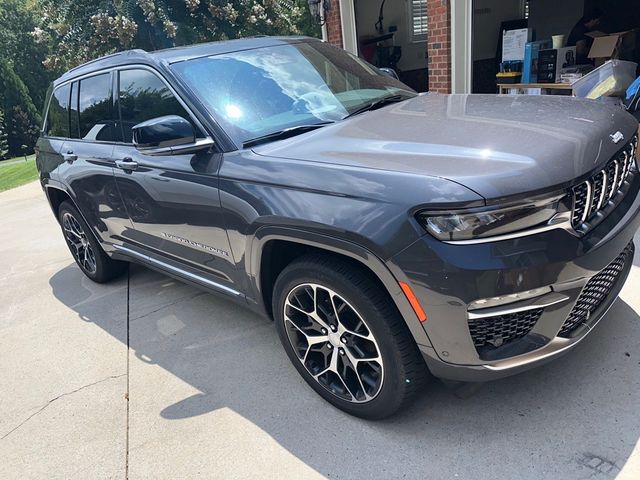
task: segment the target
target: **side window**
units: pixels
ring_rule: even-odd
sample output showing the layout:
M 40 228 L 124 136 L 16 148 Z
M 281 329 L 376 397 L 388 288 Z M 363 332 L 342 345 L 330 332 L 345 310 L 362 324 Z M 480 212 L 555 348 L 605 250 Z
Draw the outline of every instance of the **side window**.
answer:
M 141 122 L 154 118 L 167 115 L 178 115 L 190 122 L 190 116 L 185 110 L 166 85 L 153 73 L 143 69 L 120 70 L 119 77 L 119 104 L 124 140 L 127 144 L 132 142 L 132 127 Z
M 79 137 L 86 140 L 103 141 L 118 141 L 121 139 L 116 134 L 116 121 L 113 111 L 113 107 L 111 81 L 111 74 L 107 73 L 90 77 L 80 80 L 79 85 L 78 108 L 79 118 L 78 122 L 79 126 Z
M 56 89 L 53 93 L 47 114 L 46 135 L 56 137 L 69 137 L 69 126 L 68 113 L 70 90 L 70 85 L 68 84 Z

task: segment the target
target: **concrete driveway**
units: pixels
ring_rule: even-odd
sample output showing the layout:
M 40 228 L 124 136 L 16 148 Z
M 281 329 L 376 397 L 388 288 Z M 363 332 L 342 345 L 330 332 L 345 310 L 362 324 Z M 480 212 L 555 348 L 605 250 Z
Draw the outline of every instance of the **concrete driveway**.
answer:
M 441 382 L 433 382 L 414 405 L 394 418 L 374 423 L 349 417 L 321 400 L 300 378 L 282 351 L 271 323 L 231 303 L 141 267 L 132 266 L 129 275 L 109 285 L 96 285 L 85 279 L 73 262 L 37 182 L 0 194 L 0 478 L 293 478 L 388 479 L 392 478 L 521 479 L 640 478 L 640 257 L 622 294 L 596 332 L 564 358 L 519 376 L 487 384 L 468 399 L 458 399 Z

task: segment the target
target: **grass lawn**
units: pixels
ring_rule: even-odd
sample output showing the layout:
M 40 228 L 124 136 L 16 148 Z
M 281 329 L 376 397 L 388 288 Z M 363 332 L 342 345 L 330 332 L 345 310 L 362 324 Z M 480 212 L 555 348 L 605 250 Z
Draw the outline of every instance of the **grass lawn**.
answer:
M 38 177 L 35 160 L 35 156 L 31 155 L 25 163 L 24 157 L 17 157 L 17 158 L 0 161 L 0 192 L 16 187 L 37 179 Z M 13 163 L 14 161 L 18 161 L 18 163 Z

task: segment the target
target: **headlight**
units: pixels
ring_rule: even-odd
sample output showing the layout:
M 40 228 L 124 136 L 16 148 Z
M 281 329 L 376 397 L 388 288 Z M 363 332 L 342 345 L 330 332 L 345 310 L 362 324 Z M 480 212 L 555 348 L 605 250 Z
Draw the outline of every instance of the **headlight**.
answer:
M 470 211 L 448 212 L 421 211 L 417 215 L 418 221 L 435 237 L 444 241 L 456 241 L 490 237 L 508 234 L 538 226 L 547 223 L 558 213 L 562 196 L 537 202 L 511 207 Z

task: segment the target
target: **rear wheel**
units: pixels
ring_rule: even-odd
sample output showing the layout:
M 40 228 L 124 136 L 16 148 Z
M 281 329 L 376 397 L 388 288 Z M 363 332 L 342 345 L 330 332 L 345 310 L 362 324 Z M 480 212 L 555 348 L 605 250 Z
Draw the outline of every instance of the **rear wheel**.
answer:
M 73 204 L 66 200 L 59 207 L 59 220 L 65 240 L 74 259 L 85 275 L 95 282 L 104 283 L 122 274 L 126 269 L 128 263 L 114 260 L 108 257 Z
M 273 310 L 280 339 L 293 364 L 308 384 L 324 398 L 337 407 L 351 414 L 366 418 L 382 418 L 393 414 L 410 400 L 424 383 L 428 375 L 424 362 L 402 318 L 386 292 L 366 271 L 349 262 L 327 256 L 311 255 L 297 260 L 285 268 L 278 278 L 274 287 Z

